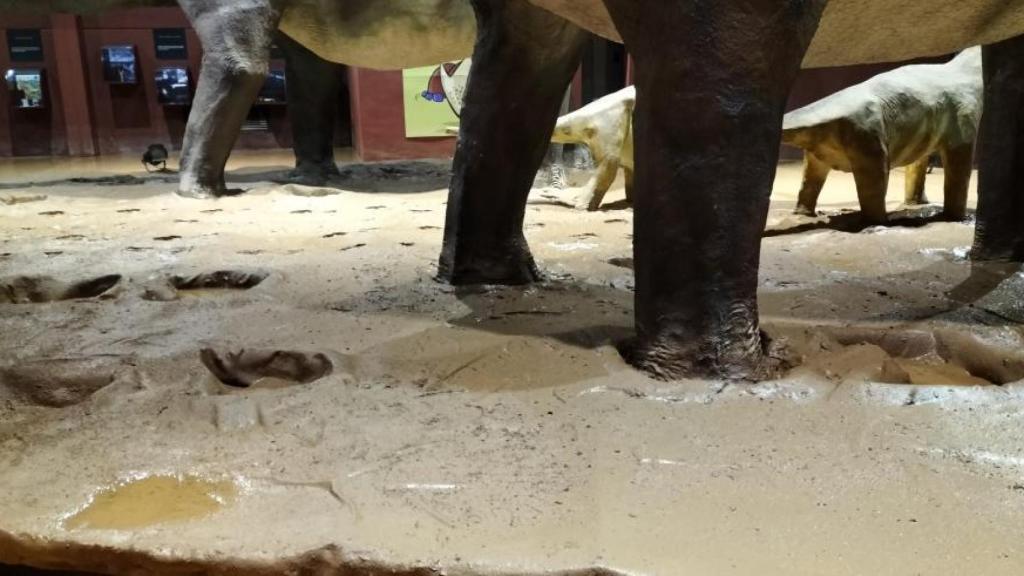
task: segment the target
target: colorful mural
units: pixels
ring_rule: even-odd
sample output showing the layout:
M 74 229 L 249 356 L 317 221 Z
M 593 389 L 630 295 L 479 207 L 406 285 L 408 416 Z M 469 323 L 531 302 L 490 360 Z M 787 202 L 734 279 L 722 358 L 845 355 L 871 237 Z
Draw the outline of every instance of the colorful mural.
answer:
M 442 137 L 457 134 L 463 98 L 468 80 L 471 61 L 467 59 L 462 61 L 445 63 L 439 66 L 408 69 L 403 72 L 404 100 L 406 135 L 409 138 Z

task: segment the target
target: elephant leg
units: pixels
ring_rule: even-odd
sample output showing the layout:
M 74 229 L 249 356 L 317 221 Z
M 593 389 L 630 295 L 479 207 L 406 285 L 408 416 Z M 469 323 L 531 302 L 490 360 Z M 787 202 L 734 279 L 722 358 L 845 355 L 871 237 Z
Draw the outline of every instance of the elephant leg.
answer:
M 941 150 L 945 177 L 944 188 L 944 205 L 943 218 L 950 221 L 963 221 L 966 217 L 966 206 L 973 169 L 974 153 L 974 145 L 971 143 L 956 147 Z
M 979 194 L 976 233 L 972 256 L 974 260 L 1024 260 L 1024 35 L 983 48 L 985 87 L 985 112 L 982 118 L 980 136 L 981 153 L 979 167 Z
M 207 197 L 227 194 L 224 178 L 225 165 L 246 117 L 265 79 L 269 65 L 269 52 L 280 15 L 269 0 L 247 0 L 229 10 L 218 9 L 219 3 L 184 3 L 186 12 L 203 45 L 204 51 L 202 67 L 197 91 L 184 136 L 180 180 L 178 193 L 183 196 Z
M 323 185 L 330 177 L 340 175 L 334 156 L 334 140 L 340 90 L 344 66 L 323 59 L 286 35 L 280 34 L 278 43 L 285 55 L 288 92 L 288 112 L 292 126 L 296 166 L 289 178 L 296 182 L 309 185 Z
M 439 264 L 439 276 L 455 284 L 491 283 L 524 285 L 540 277 L 522 231 L 526 204 L 534 178 L 546 152 L 567 86 L 579 63 L 587 34 L 576 26 L 523 0 L 473 0 L 479 30 L 468 87 L 466 92 L 447 211 L 444 244 Z
M 831 166 L 818 159 L 813 153 L 806 151 L 804 157 L 803 181 L 794 213 L 807 216 L 817 216 L 817 203 L 824 185 L 831 171 Z
M 577 208 L 589 211 L 598 211 L 604 198 L 616 179 L 620 165 L 620 159 L 616 156 L 608 156 L 601 159 L 594 175 L 589 181 L 585 191 L 575 203 Z
M 786 101 L 825 4 L 823 0 L 718 0 L 711 2 L 648 0 L 604 0 L 635 61 L 635 78 L 638 91 L 634 125 L 635 147 L 634 249 L 636 272 L 636 340 L 622 351 L 632 364 L 660 378 L 699 377 L 758 379 L 774 376 L 779 364 L 768 352 L 768 342 L 759 329 L 757 293 L 761 238 L 765 226 L 782 133 L 782 119 Z
M 906 168 L 905 183 L 905 195 L 904 204 L 907 206 L 916 206 L 928 204 L 929 202 L 926 196 L 925 187 L 926 178 L 930 165 L 931 155 L 926 155 Z

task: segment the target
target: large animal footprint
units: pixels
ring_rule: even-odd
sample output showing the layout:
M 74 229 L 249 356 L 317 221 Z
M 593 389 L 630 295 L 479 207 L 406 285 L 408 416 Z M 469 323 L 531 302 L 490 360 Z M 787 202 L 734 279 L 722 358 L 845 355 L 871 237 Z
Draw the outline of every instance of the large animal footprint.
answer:
M 266 378 L 273 378 L 301 384 L 308 384 L 331 374 L 334 368 L 333 364 L 327 356 L 321 353 L 312 354 L 293 351 L 245 350 L 221 353 L 207 348 L 200 351 L 200 359 L 210 372 L 226 385 L 243 388 L 247 388 Z

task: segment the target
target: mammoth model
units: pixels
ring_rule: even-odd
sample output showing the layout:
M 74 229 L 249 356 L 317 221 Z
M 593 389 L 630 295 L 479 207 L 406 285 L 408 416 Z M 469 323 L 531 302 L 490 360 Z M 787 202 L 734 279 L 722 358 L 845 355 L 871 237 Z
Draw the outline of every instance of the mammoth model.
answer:
M 983 85 L 981 48 L 970 48 L 947 64 L 906 66 L 878 76 L 786 115 L 784 121 L 783 142 L 805 149 L 804 179 L 796 210 L 798 214 L 814 215 L 818 198 L 830 170 L 836 169 L 854 173 L 863 215 L 870 223 L 884 223 L 886 219 L 885 198 L 890 168 L 908 166 L 905 199 L 907 205 L 926 203 L 924 184 L 930 157 L 940 152 L 945 170 L 944 216 L 950 220 L 962 220 L 965 216 L 969 184 L 972 175 L 975 143 L 982 113 Z
M 986 92 L 976 258 L 1024 258 L 1024 38 L 1024 0 L 584 0 L 180 0 L 205 46 L 204 66 L 186 136 L 181 193 L 199 195 L 221 193 L 226 156 L 267 69 L 271 39 L 277 28 L 326 59 L 380 68 L 399 57 L 403 67 L 463 58 L 476 32 L 474 67 L 466 94 L 439 272 L 453 283 L 526 283 L 539 278 L 523 233 L 526 198 L 549 142 L 566 87 L 578 65 L 588 30 L 626 43 L 635 60 L 637 99 L 634 121 L 636 160 L 634 187 L 637 337 L 626 353 L 636 366 L 663 377 L 708 376 L 757 379 L 772 375 L 778 367 L 759 328 L 757 294 L 760 243 L 780 144 L 784 104 L 800 67 L 890 61 L 946 53 L 985 44 Z M 88 0 L 6 1 L 0 8 L 24 6 L 79 10 Z M 96 5 L 122 5 L 117 0 L 97 1 Z
M 636 97 L 635 87 L 628 87 L 597 100 L 558 119 L 552 137 L 552 142 L 565 144 L 574 143 L 585 144 L 589 149 L 597 167 L 595 173 L 576 202 L 577 208 L 593 211 L 598 210 L 604 197 L 612 185 L 621 166 L 625 177 L 625 189 L 627 200 L 632 200 L 634 160 L 632 123 Z

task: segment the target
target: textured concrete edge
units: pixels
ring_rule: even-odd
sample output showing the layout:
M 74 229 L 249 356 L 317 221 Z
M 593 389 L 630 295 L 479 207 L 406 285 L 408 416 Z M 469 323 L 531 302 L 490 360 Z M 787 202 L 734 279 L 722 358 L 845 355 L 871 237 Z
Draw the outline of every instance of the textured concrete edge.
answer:
M 533 571 L 466 566 L 443 568 L 439 566 L 400 566 L 353 555 L 333 544 L 293 556 L 257 561 L 228 556 L 187 558 L 136 549 L 80 543 L 69 540 L 49 540 L 0 530 L 0 562 L 48 570 L 64 570 L 122 575 L 142 574 L 168 576 L 204 574 L 210 576 L 278 576 L 289 575 L 400 576 L 539 576 L 633 576 L 626 572 L 600 567 L 553 570 L 539 569 Z

